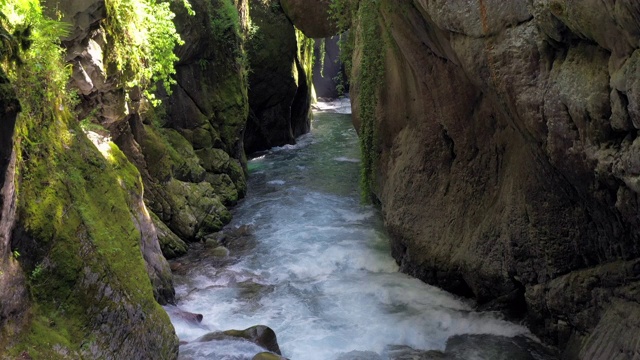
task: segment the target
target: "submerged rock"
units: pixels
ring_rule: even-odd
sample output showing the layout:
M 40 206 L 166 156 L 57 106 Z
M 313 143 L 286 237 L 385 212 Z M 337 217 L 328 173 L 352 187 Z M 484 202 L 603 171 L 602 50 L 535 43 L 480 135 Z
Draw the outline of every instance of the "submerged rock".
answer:
M 534 341 L 525 337 L 521 336 L 511 338 L 507 337 L 488 335 L 456 335 L 448 339 L 445 351 L 429 350 L 419 350 L 406 346 L 390 346 L 385 353 L 385 358 L 393 360 L 457 360 L 480 359 L 503 360 L 551 360 L 557 358 L 557 354 L 553 351 Z M 361 358 L 357 358 L 346 357 L 344 360 L 357 359 Z
M 351 352 L 340 355 L 336 360 L 382 360 L 381 356 L 374 352 L 368 351 L 351 351 Z
M 222 332 L 213 332 L 205 335 L 197 339 L 196 342 L 206 342 L 219 340 L 240 339 L 246 340 L 252 342 L 261 347 L 276 354 L 281 355 L 275 332 L 269 327 L 262 325 L 258 325 L 242 330 L 229 330 Z
M 188 322 L 194 324 L 200 324 L 203 319 L 203 315 L 189 312 L 181 309 L 176 306 L 167 306 L 165 308 L 168 313 Z
M 281 356 L 277 355 L 273 353 L 266 352 L 262 352 L 262 353 L 257 354 L 251 359 L 254 360 L 287 360 L 287 359 Z

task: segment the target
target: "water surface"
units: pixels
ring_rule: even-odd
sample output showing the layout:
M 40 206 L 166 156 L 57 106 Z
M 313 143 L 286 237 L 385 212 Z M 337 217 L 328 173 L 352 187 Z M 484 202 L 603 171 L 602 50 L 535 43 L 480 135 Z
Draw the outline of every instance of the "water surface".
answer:
M 249 195 L 235 209 L 230 229 L 243 226 L 237 248 L 230 244 L 230 257 L 219 257 L 220 253 L 203 247 L 182 262 L 189 263 L 175 276 L 180 309 L 205 315 L 202 324 L 196 326 L 171 316 L 181 341 L 191 341 L 209 332 L 246 328 L 260 323 L 275 329 L 283 355 L 291 359 L 317 360 L 398 358 L 415 350 L 445 350 L 448 340 L 459 348 L 450 350 L 452 358 L 494 359 L 510 353 L 507 358 L 537 359 L 543 356 L 529 349 L 528 330 L 520 325 L 501 320 L 499 314 L 474 312 L 470 303 L 398 272 L 398 267 L 390 255 L 390 249 L 379 212 L 374 207 L 361 204 L 359 193 L 359 145 L 349 114 L 317 112 L 313 121 L 311 133 L 300 138 L 297 145 L 275 148 L 250 161 Z M 250 359 L 262 349 L 247 342 L 218 341 L 210 343 L 191 343 L 181 346 L 181 359 Z M 321 105 L 325 110 L 346 112 L 349 103 Z M 461 337 L 455 335 L 483 335 L 479 337 Z

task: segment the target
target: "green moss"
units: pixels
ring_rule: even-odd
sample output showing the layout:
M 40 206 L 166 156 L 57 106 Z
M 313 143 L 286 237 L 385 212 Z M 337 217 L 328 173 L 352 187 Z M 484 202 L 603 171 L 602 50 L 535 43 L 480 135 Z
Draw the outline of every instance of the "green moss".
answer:
M 158 217 L 154 212 L 150 212 L 151 217 L 156 228 L 157 233 L 161 249 L 164 256 L 168 259 L 172 259 L 183 255 L 187 253 L 188 248 L 187 244 L 171 231 Z
M 108 36 L 113 45 L 109 47 L 108 59 L 111 65 L 110 70 L 116 72 L 126 92 L 136 87 L 140 88 L 148 99 L 155 105 L 160 104 L 153 94 L 155 82 L 162 82 L 167 92 L 171 92 L 171 85 L 176 83 L 172 77 L 175 73 L 174 63 L 179 59 L 173 52 L 174 46 L 184 44 L 172 21 L 175 15 L 170 9 L 170 2 L 151 0 L 106 0 L 107 17 L 105 23 L 105 29 Z M 188 1 L 182 0 L 186 7 L 190 10 Z
M 140 142 L 146 161 L 148 171 L 152 177 L 161 181 L 168 181 L 173 175 L 173 165 L 175 160 L 180 158 L 179 154 L 176 152 L 158 132 L 153 126 L 145 126 L 145 133 L 143 138 Z
M 31 277 L 30 288 L 34 302 L 38 304 L 30 331 L 15 350 L 36 354 L 52 352 L 51 340 L 73 351 L 79 351 L 83 340 L 91 333 L 92 311 L 108 308 L 114 311 L 121 305 L 119 300 L 99 294 L 106 278 L 113 293 L 126 294 L 127 301 L 143 308 L 150 313 L 162 311 L 154 301 L 151 287 L 140 250 L 140 233 L 133 224 L 129 191 L 141 195 L 142 187 L 138 171 L 113 144 L 107 162 L 78 129 L 74 129 L 73 135 L 69 142 L 54 142 L 39 145 L 43 153 L 31 154 L 22 162 L 31 175 L 21 180 L 18 206 L 22 226 L 44 256 L 33 258 L 34 263 L 42 264 L 38 275 Z M 48 132 L 61 134 L 63 139 L 70 132 L 62 118 L 57 125 L 49 127 Z M 45 326 L 42 319 L 50 319 L 55 326 Z M 49 336 L 40 337 L 44 327 Z M 86 279 L 96 277 L 95 284 Z M 25 254 L 31 249 L 20 249 Z
M 360 144 L 362 156 L 361 181 L 362 199 L 368 202 L 374 189 L 373 182 L 375 178 L 375 166 L 378 156 L 376 145 L 378 140 L 376 118 L 376 110 L 378 102 L 378 94 L 380 87 L 384 80 L 384 63 L 385 43 L 381 28 L 380 14 L 379 10 L 380 2 L 375 0 L 333 0 L 332 7 L 332 17 L 343 31 L 350 27 L 349 35 L 345 39 L 341 39 L 342 60 L 350 74 L 352 84 L 357 85 L 359 90 L 357 100 L 359 106 L 360 128 Z M 360 49 L 360 56 L 358 70 L 354 75 L 353 70 L 354 49 L 356 40 Z
M 15 239 L 21 265 L 29 278 L 27 286 L 31 297 L 28 323 L 7 351 L 13 358 L 25 352 L 35 359 L 73 359 L 91 356 L 87 341 L 95 338 L 97 351 L 103 354 L 114 354 L 121 350 L 113 347 L 113 341 L 123 341 L 125 335 L 116 332 L 124 326 L 140 336 L 136 341 L 145 339 L 160 357 L 171 354 L 177 342 L 167 315 L 155 301 L 140 249 L 140 234 L 133 222 L 134 203 L 132 197 L 141 196 L 142 186 L 138 172 L 115 146 L 111 145 L 106 159 L 85 136 L 71 110 L 74 106 L 74 96 L 65 90 L 70 76 L 55 30 L 57 24 L 43 18 L 37 1 L 29 1 L 33 6 L 27 9 L 34 25 L 35 43 L 24 55 L 25 64 L 11 72 L 11 80 L 16 86 L 17 94 L 23 109 L 16 124 L 17 190 L 18 235 Z M 127 318 L 137 313 L 144 314 L 144 318 Z

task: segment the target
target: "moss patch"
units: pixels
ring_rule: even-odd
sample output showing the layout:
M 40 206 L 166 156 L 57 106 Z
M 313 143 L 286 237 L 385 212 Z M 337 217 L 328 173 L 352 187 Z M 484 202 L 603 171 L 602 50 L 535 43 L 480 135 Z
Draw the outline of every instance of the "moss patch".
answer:
M 139 331 L 155 329 L 157 350 L 171 353 L 175 336 L 167 316 L 154 300 L 151 286 L 140 251 L 140 234 L 133 223 L 129 191 L 141 194 L 142 185 L 138 172 L 117 148 L 112 147 L 107 161 L 77 127 L 69 123 L 62 112 L 48 126 L 36 129 L 30 126 L 30 118 L 20 118 L 18 130 L 18 142 L 22 155 L 18 202 L 19 225 L 24 231 L 16 246 L 27 259 L 25 272 L 30 275 L 29 289 L 35 304 L 32 323 L 11 352 L 18 353 L 25 351 L 35 358 L 75 357 L 74 353 L 85 353 L 92 349 L 84 349 L 86 339 L 97 336 L 102 339 L 96 344 L 107 346 L 111 340 L 106 332 L 118 332 L 108 327 L 119 325 L 109 322 L 109 313 L 113 318 L 128 317 L 123 313 L 123 306 L 136 306 L 141 313 L 147 314 L 146 319 L 129 319 L 128 326 Z M 32 141 L 25 141 L 26 132 L 30 135 Z M 38 146 L 29 146 L 37 140 Z
M 341 59 L 345 65 L 352 83 L 358 87 L 358 97 L 353 100 L 358 102 L 360 125 L 359 134 L 362 157 L 361 180 L 362 197 L 365 202 L 370 200 L 374 189 L 373 182 L 375 178 L 375 165 L 378 157 L 377 140 L 376 110 L 378 102 L 378 91 L 384 80 L 384 63 L 385 43 L 381 27 L 380 10 L 380 2 L 375 0 L 333 0 L 332 7 L 332 16 L 342 30 L 351 29 L 340 43 L 342 52 Z M 359 49 L 359 59 L 354 52 L 356 41 Z M 358 60 L 357 71 L 354 71 L 353 61 Z

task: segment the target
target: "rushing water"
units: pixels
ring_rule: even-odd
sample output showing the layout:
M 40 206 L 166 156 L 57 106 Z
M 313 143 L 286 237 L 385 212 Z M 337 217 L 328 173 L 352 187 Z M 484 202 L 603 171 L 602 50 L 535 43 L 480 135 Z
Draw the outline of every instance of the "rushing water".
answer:
M 524 327 L 501 320 L 496 313 L 475 313 L 470 304 L 443 291 L 400 273 L 392 257 L 379 212 L 373 207 L 361 204 L 359 193 L 359 145 L 348 114 L 321 112 L 315 115 L 311 133 L 300 138 L 297 145 L 276 148 L 250 161 L 249 195 L 235 209 L 231 228 L 245 225 L 236 250 L 231 242 L 229 255 L 204 247 L 192 251 L 175 277 L 180 309 L 205 315 L 202 324 L 193 325 L 172 314 L 172 319 L 181 340 L 190 342 L 180 347 L 181 359 L 250 359 L 262 349 L 251 343 L 235 341 L 192 342 L 207 332 L 246 328 L 260 323 L 275 329 L 283 356 L 298 360 L 366 359 L 395 358 L 410 359 L 411 349 L 444 351 L 449 340 L 448 352 L 459 354 L 451 359 L 543 358 Z

